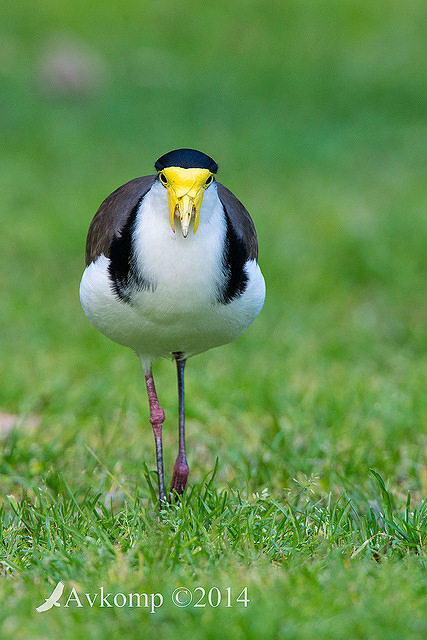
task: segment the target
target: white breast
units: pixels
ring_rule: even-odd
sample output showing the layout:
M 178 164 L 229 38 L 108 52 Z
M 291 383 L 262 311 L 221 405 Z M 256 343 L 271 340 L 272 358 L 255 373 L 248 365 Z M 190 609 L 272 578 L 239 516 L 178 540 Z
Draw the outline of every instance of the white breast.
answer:
M 215 183 L 206 190 L 202 204 L 199 228 L 194 236 L 191 225 L 187 239 L 182 237 L 178 219 L 174 234 L 169 226 L 166 188 L 157 182 L 144 199 L 137 215 L 134 238 L 137 266 L 142 270 L 145 279 L 153 284 L 153 290 L 135 291 L 131 297 L 131 303 L 121 301 L 112 288 L 108 272 L 109 260 L 103 255 L 85 269 L 80 288 L 80 297 L 85 314 L 98 329 L 111 339 L 136 351 L 143 361 L 149 362 L 162 356 L 169 357 L 172 352 L 182 352 L 186 357 L 236 339 L 255 319 L 263 304 L 265 293 L 264 281 L 256 261 L 248 261 L 245 266 L 249 279 L 245 292 L 226 306 L 217 302 L 218 290 L 225 277 L 222 265 L 222 257 L 226 228 L 222 206 L 217 196 Z
M 143 291 L 133 297 L 134 304 L 149 305 L 153 312 L 158 308 L 163 317 L 166 309 L 173 313 L 194 311 L 213 302 L 224 279 L 222 264 L 222 253 L 226 229 L 225 221 L 216 192 L 216 186 L 206 190 L 202 205 L 199 227 L 195 235 L 191 224 L 188 236 L 184 239 L 181 233 L 179 219 L 175 220 L 175 234 L 171 229 L 168 218 L 167 191 L 160 183 L 156 183 L 144 200 L 136 225 L 134 238 L 138 265 L 145 277 L 155 285 L 155 295 L 149 296 L 149 302 Z

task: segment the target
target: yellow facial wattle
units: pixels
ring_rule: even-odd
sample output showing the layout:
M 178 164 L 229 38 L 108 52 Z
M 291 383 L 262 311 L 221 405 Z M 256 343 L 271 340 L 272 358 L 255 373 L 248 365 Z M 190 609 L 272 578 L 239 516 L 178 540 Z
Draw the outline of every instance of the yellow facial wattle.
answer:
M 205 189 L 213 182 L 213 174 L 207 169 L 190 168 L 186 169 L 179 167 L 168 167 L 159 172 L 159 176 L 162 183 L 167 189 L 169 210 L 169 220 L 172 231 L 175 232 L 175 216 L 179 215 L 183 237 L 186 238 L 191 219 L 194 215 L 193 233 L 196 233 L 200 219 L 200 212 Z

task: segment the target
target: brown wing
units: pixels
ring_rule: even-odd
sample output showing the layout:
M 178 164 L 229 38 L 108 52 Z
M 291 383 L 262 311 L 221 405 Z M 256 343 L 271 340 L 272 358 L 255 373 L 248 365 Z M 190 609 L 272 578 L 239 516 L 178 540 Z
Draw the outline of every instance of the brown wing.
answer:
M 236 198 L 232 192 L 220 183 L 217 182 L 217 190 L 218 196 L 226 212 L 232 226 L 238 237 L 242 240 L 247 252 L 247 258 L 257 260 L 258 256 L 258 246 L 257 237 L 254 225 L 250 215 L 242 203 Z
M 117 189 L 104 200 L 97 211 L 90 225 L 87 237 L 86 246 L 86 265 L 88 265 L 96 260 L 102 253 L 108 258 L 113 239 L 120 236 L 123 228 L 129 216 L 142 197 L 150 190 L 157 176 L 158 175 L 151 175 L 136 178 L 128 182 Z

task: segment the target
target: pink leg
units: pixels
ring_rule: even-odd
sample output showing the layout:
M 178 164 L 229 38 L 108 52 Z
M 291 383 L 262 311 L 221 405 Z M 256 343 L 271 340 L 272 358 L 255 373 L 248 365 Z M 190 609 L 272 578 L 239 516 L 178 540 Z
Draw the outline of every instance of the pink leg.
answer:
M 164 475 L 162 441 L 162 428 L 165 417 L 164 412 L 160 405 L 157 395 L 151 369 L 145 374 L 145 378 L 149 403 L 150 415 L 150 422 L 152 426 L 155 440 L 156 450 L 156 457 L 158 478 L 159 494 L 160 502 L 165 501 L 165 494 Z
M 189 468 L 187 463 L 185 445 L 185 421 L 184 398 L 184 369 L 186 361 L 185 359 L 180 360 L 176 357 L 178 380 L 179 412 L 179 452 L 174 466 L 173 475 L 170 491 L 170 499 L 174 497 L 174 494 L 182 495 L 186 485 L 189 473 Z

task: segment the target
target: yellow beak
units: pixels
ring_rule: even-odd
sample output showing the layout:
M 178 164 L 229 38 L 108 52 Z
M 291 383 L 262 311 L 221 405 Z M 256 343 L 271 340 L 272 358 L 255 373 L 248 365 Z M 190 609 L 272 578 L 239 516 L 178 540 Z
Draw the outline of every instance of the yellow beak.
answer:
M 181 225 L 182 236 L 186 239 L 192 217 L 194 217 L 193 233 L 196 233 L 200 219 L 200 213 L 204 191 L 211 183 L 213 174 L 207 169 L 169 167 L 162 170 L 159 175 L 162 183 L 167 189 L 169 209 L 169 220 L 172 231 L 175 232 L 175 216 L 179 216 Z

